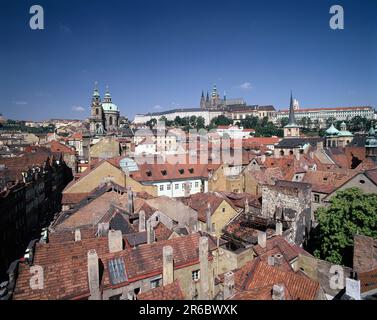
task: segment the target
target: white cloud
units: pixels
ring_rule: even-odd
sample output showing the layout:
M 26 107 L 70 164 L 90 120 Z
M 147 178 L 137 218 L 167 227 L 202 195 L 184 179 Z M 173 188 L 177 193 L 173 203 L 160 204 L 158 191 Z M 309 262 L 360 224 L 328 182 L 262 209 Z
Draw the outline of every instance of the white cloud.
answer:
M 18 105 L 26 105 L 29 103 L 25 101 L 14 101 L 13 104 Z
M 84 112 L 85 110 L 86 109 L 80 106 L 73 106 L 72 109 L 73 110 L 77 112 Z
M 244 90 L 251 90 L 252 88 L 252 86 L 250 82 L 246 82 L 242 83 L 239 87 Z
M 156 110 L 159 110 L 163 108 L 159 105 L 155 105 L 153 108 Z

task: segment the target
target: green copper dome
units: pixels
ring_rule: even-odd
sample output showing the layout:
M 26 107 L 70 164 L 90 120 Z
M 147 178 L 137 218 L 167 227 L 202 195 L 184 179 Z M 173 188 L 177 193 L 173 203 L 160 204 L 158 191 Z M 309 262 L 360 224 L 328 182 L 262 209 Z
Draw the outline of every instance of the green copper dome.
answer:
M 98 89 L 94 89 L 93 93 L 93 97 L 100 97 L 100 95 Z
M 116 105 L 112 103 L 102 103 L 102 107 L 104 111 L 118 111 L 118 109 L 117 105 Z
M 340 126 L 340 130 L 341 129 L 338 135 L 340 136 L 347 137 L 353 137 L 353 134 L 349 131 L 347 129 L 346 123 L 343 121 Z
M 366 140 L 365 147 L 370 147 L 368 148 L 374 147 L 372 148 L 377 148 L 377 138 L 375 130 L 372 125 L 368 133 L 367 139 Z
M 325 134 L 326 132 L 326 136 L 338 136 L 340 132 L 339 133 L 339 129 L 338 131 L 333 124 L 326 130 Z

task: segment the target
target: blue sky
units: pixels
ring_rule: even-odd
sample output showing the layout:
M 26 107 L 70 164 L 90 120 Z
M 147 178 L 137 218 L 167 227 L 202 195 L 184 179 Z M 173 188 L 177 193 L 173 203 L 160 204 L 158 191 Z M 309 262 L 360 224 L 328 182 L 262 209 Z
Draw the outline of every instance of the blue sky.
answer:
M 244 97 L 249 104 L 272 104 L 278 109 L 288 106 L 291 88 L 302 107 L 368 105 L 377 106 L 377 0 L 329 1 L 325 0 L 275 1 L 234 0 L 230 1 L 158 0 L 116 1 L 74 0 L 0 0 L 0 112 L 13 119 L 85 118 L 89 116 L 89 107 L 94 81 L 98 81 L 102 96 L 108 83 L 114 101 L 121 108 L 121 114 L 133 118 L 134 114 L 166 110 L 178 107 L 198 107 L 201 90 L 210 90 L 215 82 L 221 92 L 226 91 L 228 98 Z M 29 25 L 29 8 L 34 4 L 42 5 L 45 12 L 45 30 L 30 30 Z M 330 8 L 334 4 L 343 5 L 345 13 L 345 29 L 335 31 L 329 28 Z

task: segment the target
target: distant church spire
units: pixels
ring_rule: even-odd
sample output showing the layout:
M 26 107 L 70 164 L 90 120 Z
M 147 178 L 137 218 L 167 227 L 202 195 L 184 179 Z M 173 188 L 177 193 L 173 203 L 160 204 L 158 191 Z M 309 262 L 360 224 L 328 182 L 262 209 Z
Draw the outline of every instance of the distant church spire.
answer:
M 288 123 L 284 128 L 284 138 L 300 137 L 300 129 L 298 125 L 296 123 L 294 111 L 294 102 L 292 92 L 291 90 L 290 104 L 289 111 L 289 119 Z
M 289 113 L 289 120 L 288 125 L 296 125 L 296 122 L 294 112 L 294 102 L 292 92 L 291 90 L 290 104 Z

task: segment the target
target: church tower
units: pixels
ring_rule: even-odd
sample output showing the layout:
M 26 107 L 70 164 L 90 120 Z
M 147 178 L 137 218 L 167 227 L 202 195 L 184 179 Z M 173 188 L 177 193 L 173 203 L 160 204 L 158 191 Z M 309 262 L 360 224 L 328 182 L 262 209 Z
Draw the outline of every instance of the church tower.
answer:
M 211 96 L 211 108 L 213 109 L 217 109 L 218 106 L 220 101 L 219 100 L 219 95 L 217 89 L 216 84 L 214 84 Z
M 204 95 L 204 92 L 202 91 L 200 102 L 200 107 L 201 109 L 205 109 L 206 107 L 206 103 Z
M 102 105 L 102 107 L 104 115 L 105 129 L 107 133 L 115 131 L 119 128 L 120 120 L 119 121 L 120 113 L 118 107 L 118 106 L 113 103 L 112 100 L 110 92 L 108 87 L 107 85 L 106 90 L 106 91 Z
M 95 87 L 93 93 L 91 105 L 90 130 L 91 134 L 103 134 L 104 129 L 103 126 L 103 112 L 102 107 L 101 100 L 98 88 L 98 84 L 99 83 L 95 82 Z
M 373 158 L 377 160 L 377 136 L 376 131 L 372 124 L 367 137 L 365 144 L 366 152 L 366 156 L 369 157 Z
M 299 127 L 296 122 L 294 111 L 294 102 L 292 94 L 292 91 L 291 93 L 290 103 L 289 114 L 289 120 L 288 124 L 284 127 L 284 138 L 299 137 L 300 135 L 300 131 Z

